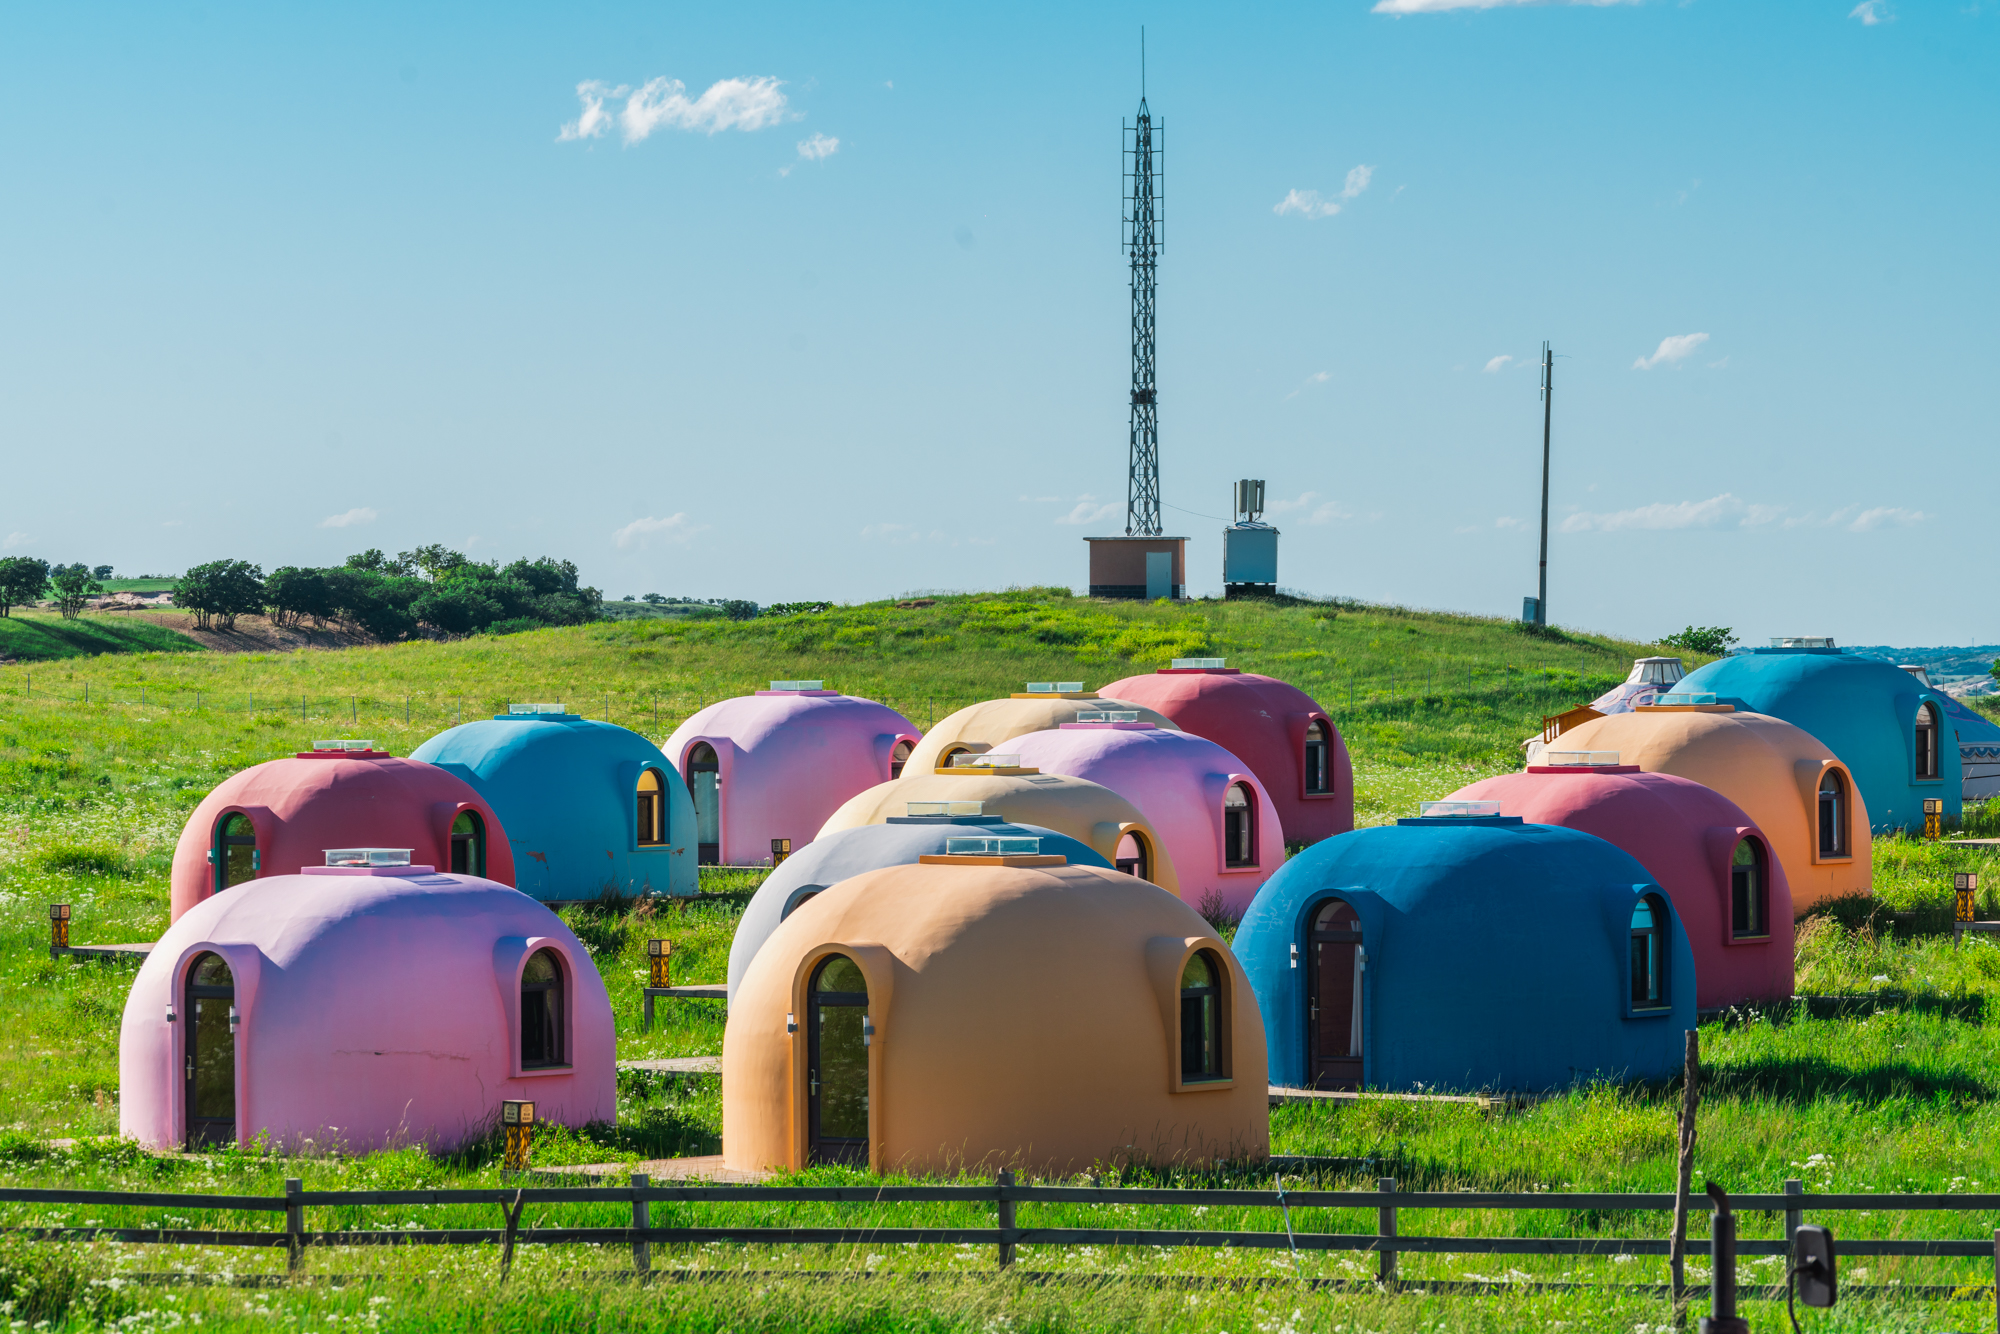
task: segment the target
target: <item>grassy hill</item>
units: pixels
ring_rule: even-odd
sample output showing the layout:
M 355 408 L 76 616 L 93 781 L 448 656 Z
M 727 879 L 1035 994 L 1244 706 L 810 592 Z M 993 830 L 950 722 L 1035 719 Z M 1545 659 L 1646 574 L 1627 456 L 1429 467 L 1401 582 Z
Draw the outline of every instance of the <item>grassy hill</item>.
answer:
M 111 654 L 202 652 L 204 646 L 163 626 L 114 614 L 86 615 L 66 620 L 56 613 L 15 608 L 8 617 L 0 617 L 0 658 L 29 663 Z

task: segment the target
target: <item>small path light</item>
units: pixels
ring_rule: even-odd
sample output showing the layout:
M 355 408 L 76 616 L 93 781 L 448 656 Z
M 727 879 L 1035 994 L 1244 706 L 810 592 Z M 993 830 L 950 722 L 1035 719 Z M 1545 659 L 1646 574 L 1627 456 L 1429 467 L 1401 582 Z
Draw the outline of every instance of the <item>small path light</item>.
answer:
M 771 843 L 772 867 L 780 866 L 792 853 L 792 840 L 788 838 L 772 838 Z
M 508 1171 L 519 1172 L 527 1170 L 535 1118 L 535 1105 L 534 1101 L 504 1100 L 501 1106 L 501 1120 L 504 1133 L 503 1169 Z
M 50 952 L 52 959 L 69 948 L 70 940 L 71 904 L 50 904 L 49 911 L 51 926 L 51 939 Z
M 1955 872 L 1953 876 L 1954 904 L 1953 942 L 1956 949 L 1959 945 L 1965 932 L 1993 929 L 1995 924 L 1990 923 L 1980 924 L 1975 922 L 1977 893 L 1979 880 L 1978 874 L 1974 872 Z
M 658 988 L 670 987 L 670 964 L 673 948 L 673 941 L 661 939 L 648 939 L 647 950 L 650 968 L 650 986 Z
M 1929 798 L 1923 801 L 1925 820 L 1925 838 L 1935 840 L 1941 836 L 1941 817 L 1943 806 L 1943 799 Z

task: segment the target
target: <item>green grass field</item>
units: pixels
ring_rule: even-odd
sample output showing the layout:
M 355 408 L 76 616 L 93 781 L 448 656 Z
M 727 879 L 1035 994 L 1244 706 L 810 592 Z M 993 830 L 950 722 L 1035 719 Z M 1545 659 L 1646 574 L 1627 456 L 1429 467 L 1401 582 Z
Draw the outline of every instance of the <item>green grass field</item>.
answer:
M 53 612 L 14 608 L 9 616 L 0 618 L 0 659 L 17 659 L 30 672 L 37 663 L 59 660 L 146 653 L 203 653 L 206 649 L 195 640 L 154 623 L 118 613 L 88 614 L 68 620 Z
M 77 942 L 150 939 L 165 927 L 167 862 L 185 814 L 221 776 L 328 735 L 369 736 L 402 754 L 442 726 L 526 699 L 556 698 L 660 738 L 700 703 L 781 677 L 812 677 L 893 703 L 918 722 L 1049 676 L 1100 683 L 1178 656 L 1214 655 L 1295 681 L 1329 706 L 1353 750 L 1362 818 L 1387 820 L 1480 775 L 1518 766 L 1517 744 L 1548 713 L 1604 690 L 1645 647 L 1584 635 L 1531 636 L 1504 622 L 1378 609 L 1228 604 L 1121 606 L 1028 591 L 747 622 L 647 620 L 461 641 L 282 655 L 124 653 L 36 669 L 0 668 L 0 977 L 12 998 L 0 1052 L 0 1185 L 274 1192 L 288 1175 L 325 1189 L 499 1184 L 492 1143 L 440 1160 L 418 1152 L 283 1159 L 259 1151 L 154 1155 L 117 1142 L 117 1029 L 131 966 L 49 960 L 45 904 L 72 903 Z M 276 1288 L 145 1284 L 142 1273 L 245 1277 L 283 1272 L 279 1252 L 0 1243 L 0 1312 L 20 1329 L 335 1326 L 421 1330 L 1212 1330 L 1216 1331 L 1666 1329 L 1666 1304 L 1642 1294 L 1439 1296 L 1314 1292 L 1292 1281 L 1372 1273 L 1362 1257 L 1091 1248 L 1023 1253 L 1022 1267 L 1070 1276 L 1044 1285 L 994 1277 L 991 1253 L 963 1248 L 712 1246 L 657 1254 L 660 1268 L 747 1272 L 742 1280 L 635 1285 L 610 1280 L 629 1257 L 577 1247 L 527 1248 L 503 1289 L 491 1247 L 348 1251 L 311 1257 L 305 1282 Z M 2000 1182 L 2000 1025 L 1983 1021 L 2000 986 L 2000 948 L 1936 935 L 1952 869 L 1981 868 L 2000 886 L 1991 857 L 1887 839 L 1876 848 L 1883 905 L 1906 919 L 1812 919 L 1799 933 L 1800 991 L 1908 995 L 1863 1018 L 1707 1025 L 1702 1037 L 1713 1086 L 1702 1112 L 1699 1169 L 1737 1190 L 1775 1190 L 1787 1176 L 1837 1190 L 1981 1190 Z M 1276 1152 L 1374 1160 L 1317 1184 L 1357 1188 L 1384 1174 L 1419 1188 L 1666 1190 L 1673 1176 L 1675 1088 L 1604 1084 L 1496 1117 L 1468 1105 L 1395 1102 L 1273 1110 Z M 565 909 L 612 989 L 622 1058 L 719 1053 L 720 1006 L 668 1001 L 652 1035 L 637 1031 L 646 938 L 672 937 L 678 982 L 720 981 L 737 913 L 757 875 L 706 877 L 701 901 Z M 721 1123 L 717 1081 L 626 1075 L 616 1125 L 542 1134 L 538 1165 L 614 1163 L 716 1151 Z M 1659 1260 L 1404 1257 L 1405 1277 L 1659 1282 Z M 1407 1232 L 1660 1236 L 1659 1216 L 1406 1214 Z M 1992 1308 L 1903 1298 L 1851 1300 L 1812 1329 L 1981 1328 Z M 956 1206 L 793 1206 L 729 1214 L 778 1224 L 990 1222 Z M 1878 1214 L 1835 1220 L 1843 1236 L 1991 1236 L 1995 1216 Z M 1990 1281 L 1990 1263 L 1857 1259 L 1844 1277 L 1862 1283 Z M 10 1225 L 165 1220 L 168 1211 L 0 1204 Z M 1278 1219 L 1165 1208 L 1118 1211 L 1121 1224 L 1278 1228 Z M 400 1216 L 360 1211 L 354 1226 L 495 1226 L 493 1211 L 441 1206 Z M 1102 1225 L 1104 1210 L 1023 1206 L 1023 1223 Z M 1307 1230 L 1372 1230 L 1372 1211 L 1296 1219 Z M 655 1208 L 659 1222 L 723 1222 L 720 1206 Z M 1146 1273 L 1276 1284 L 1186 1287 L 1130 1281 Z M 598 1207 L 536 1215 L 542 1225 L 613 1221 Z M 1968 998 L 1979 1018 L 1943 1017 L 1934 998 Z M 1784 1313 L 1758 1302 L 1748 1312 L 1758 1328 L 1781 1328 Z M 864 1181 L 845 1169 L 819 1168 L 808 1182 Z M 1775 1236 L 1776 1219 L 1749 1217 L 1747 1235 Z M 835 1270 L 853 1281 L 786 1277 Z

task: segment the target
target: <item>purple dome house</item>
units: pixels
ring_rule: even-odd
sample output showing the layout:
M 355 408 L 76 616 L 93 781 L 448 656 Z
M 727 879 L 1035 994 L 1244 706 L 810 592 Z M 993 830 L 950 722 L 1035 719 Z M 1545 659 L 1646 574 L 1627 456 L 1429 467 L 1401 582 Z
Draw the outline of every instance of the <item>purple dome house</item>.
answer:
M 1249 766 L 1222 746 L 1188 732 L 1165 730 L 1140 721 L 1088 721 L 1016 737 L 1005 744 L 1022 765 L 1099 784 L 1127 799 L 1147 817 L 1177 872 L 1181 899 L 1203 912 L 1243 913 L 1260 887 L 1285 861 L 1284 832 L 1270 796 Z
M 773 681 L 771 689 L 705 706 L 676 729 L 664 748 L 687 782 L 694 800 L 699 864 L 758 865 L 772 860 L 775 840 L 790 840 L 793 851 L 804 846 L 850 797 L 896 777 L 920 738 L 913 724 L 900 713 L 874 701 L 820 688 L 819 681 Z
M 269 1140 L 286 1148 L 307 1141 L 358 1153 L 406 1143 L 448 1149 L 491 1130 L 503 1100 L 533 1100 L 539 1120 L 575 1125 L 615 1119 L 615 1034 L 609 997 L 586 949 L 548 908 L 514 889 L 474 876 L 436 873 L 426 865 L 319 866 L 249 881 L 188 908 L 155 945 L 128 995 L 120 1035 L 120 1133 L 154 1149 Z M 363 849 L 359 861 L 393 859 L 401 850 Z

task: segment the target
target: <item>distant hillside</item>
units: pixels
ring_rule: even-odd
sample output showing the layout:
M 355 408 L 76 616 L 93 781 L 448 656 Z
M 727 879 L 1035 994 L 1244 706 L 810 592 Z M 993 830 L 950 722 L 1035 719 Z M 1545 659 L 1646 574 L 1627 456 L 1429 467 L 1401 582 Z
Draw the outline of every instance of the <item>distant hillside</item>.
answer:
M 14 608 L 11 615 L 0 618 L 0 660 L 32 662 L 110 654 L 157 652 L 201 652 L 204 646 L 168 628 L 129 614 L 83 616 L 70 621 L 52 613 Z

